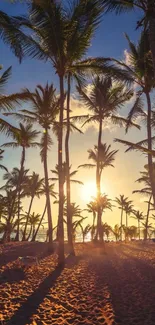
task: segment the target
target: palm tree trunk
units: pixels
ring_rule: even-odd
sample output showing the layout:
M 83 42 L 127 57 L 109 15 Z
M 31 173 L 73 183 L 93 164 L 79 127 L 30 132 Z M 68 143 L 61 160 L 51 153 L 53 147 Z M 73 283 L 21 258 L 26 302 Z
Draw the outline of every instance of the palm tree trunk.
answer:
M 47 206 L 47 204 L 45 204 L 45 207 L 41 218 L 37 228 L 33 236 L 31 241 L 35 241 L 37 235 L 39 230 L 44 217 L 46 212 Z
M 102 131 L 102 116 L 100 119 L 99 129 L 98 142 L 98 154 L 97 161 L 96 178 L 97 194 L 98 205 L 97 228 L 97 240 L 99 234 L 99 240 L 101 241 L 103 240 L 102 231 L 102 227 L 101 223 L 102 223 L 101 217 L 102 217 L 101 209 L 99 204 L 100 194 L 101 196 L 100 179 L 100 149 L 101 145 Z
M 149 22 L 149 36 L 150 46 L 152 57 L 153 63 L 154 73 L 154 77 L 155 75 L 155 8 L 154 10 L 154 14 L 153 12 L 154 4 L 152 4 L 152 8 L 151 11 L 152 17 L 150 17 Z
M 18 215 L 17 230 L 16 239 L 14 240 L 19 241 L 20 220 L 20 205 L 21 191 L 21 187 L 23 179 L 24 168 L 25 156 L 25 148 L 23 145 L 22 149 L 22 153 L 21 164 L 19 176 L 18 191 Z
M 32 224 L 31 226 L 28 237 L 27 236 L 27 240 L 28 242 L 31 236 L 32 230 Z
M 31 210 L 33 201 L 34 200 L 34 196 L 31 197 L 31 198 L 29 207 L 26 219 L 26 221 L 24 229 L 22 241 L 25 241 L 26 239 L 26 235 L 27 227 L 28 223 Z
M 48 130 L 46 127 L 45 132 L 45 152 L 43 164 L 44 164 L 44 168 L 45 184 L 46 201 L 47 209 L 48 225 L 49 237 L 50 249 L 53 249 L 53 235 L 52 228 L 53 230 L 52 221 L 51 205 L 50 200 L 49 184 L 48 175 L 47 157 L 48 138 Z
M 65 141 L 65 146 L 66 164 L 66 187 L 67 205 L 67 231 L 69 248 L 70 254 L 75 255 L 72 236 L 73 232 L 72 225 L 72 219 L 70 206 L 71 202 L 71 197 L 70 178 L 70 169 L 69 150 L 69 146 L 70 128 L 70 97 L 71 87 L 70 83 L 71 81 L 70 72 L 68 75 L 68 85 L 67 104 L 67 129 Z
M 59 176 L 59 209 L 58 220 L 59 218 L 58 227 L 59 227 L 58 232 L 59 245 L 58 246 L 58 264 L 59 266 L 63 265 L 65 260 L 64 251 L 64 234 L 63 215 L 64 196 L 63 179 L 63 164 L 62 155 L 63 135 L 63 121 L 64 101 L 64 79 L 62 75 L 61 74 L 59 78 L 60 82 L 60 105 L 59 124 L 58 144 L 58 156 Z
M 126 227 L 128 227 L 128 214 L 126 212 Z
M 138 220 L 138 224 L 139 236 L 139 241 L 140 239 L 140 220 Z
M 144 240 L 147 240 L 148 230 L 149 217 L 150 209 L 150 208 L 152 196 L 151 194 L 149 201 L 148 202 L 148 206 L 146 220 L 146 228 L 144 236 Z
M 121 242 L 122 240 L 122 233 L 123 219 L 123 207 L 121 210 L 121 234 L 120 238 L 121 236 Z
M 148 109 L 147 122 L 147 128 L 148 144 L 148 150 L 152 150 L 152 138 L 151 121 L 151 102 L 150 95 L 147 91 L 146 94 L 146 96 Z M 154 177 L 153 166 L 152 155 L 148 154 L 148 165 L 149 175 L 151 186 L 153 198 L 154 204 L 155 206 L 155 186 Z

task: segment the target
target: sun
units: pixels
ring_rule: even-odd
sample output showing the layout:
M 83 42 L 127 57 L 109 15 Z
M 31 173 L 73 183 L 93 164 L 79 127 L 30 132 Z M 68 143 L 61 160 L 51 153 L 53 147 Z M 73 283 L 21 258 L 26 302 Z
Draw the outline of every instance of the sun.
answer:
M 81 196 L 82 200 L 86 201 L 87 202 L 91 201 L 92 199 L 93 201 L 93 197 L 96 197 L 96 186 L 95 182 L 86 182 L 82 187 L 81 192 Z

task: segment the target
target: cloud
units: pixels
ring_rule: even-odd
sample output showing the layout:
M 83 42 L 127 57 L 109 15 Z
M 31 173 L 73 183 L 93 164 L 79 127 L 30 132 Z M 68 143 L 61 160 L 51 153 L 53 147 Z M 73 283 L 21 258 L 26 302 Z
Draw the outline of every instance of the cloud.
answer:
M 131 65 L 130 54 L 126 48 L 124 51 L 124 60 L 125 64 L 130 66 Z

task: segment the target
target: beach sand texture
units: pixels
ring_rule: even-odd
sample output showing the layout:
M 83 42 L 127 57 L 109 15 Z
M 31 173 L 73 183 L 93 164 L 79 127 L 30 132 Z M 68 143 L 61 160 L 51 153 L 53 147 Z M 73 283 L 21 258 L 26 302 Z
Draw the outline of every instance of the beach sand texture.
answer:
M 66 325 L 70 324 L 81 325 L 96 325 L 105 324 L 112 325 L 116 324 L 127 325 L 133 324 L 142 325 L 146 325 L 155 324 L 155 244 L 154 245 L 138 243 L 119 244 L 113 243 L 106 244 L 105 253 L 103 247 L 90 244 L 76 244 L 77 257 L 66 257 L 66 266 L 62 269 L 56 267 L 56 254 L 52 255 L 48 255 L 46 243 L 13 243 L 0 246 L 0 315 L 1 325 L 9 324 L 14 325 L 43 325 L 47 324 L 58 325 Z M 39 256 L 40 266 L 35 265 L 27 269 L 22 268 L 17 261 L 18 257 L 27 255 Z

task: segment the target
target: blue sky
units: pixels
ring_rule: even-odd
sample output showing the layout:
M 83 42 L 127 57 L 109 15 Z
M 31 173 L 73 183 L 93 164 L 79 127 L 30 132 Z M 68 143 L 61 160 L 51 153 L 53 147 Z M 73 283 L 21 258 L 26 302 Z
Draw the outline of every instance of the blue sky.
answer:
M 134 152 L 126 154 L 124 152 L 124 147 L 112 142 L 115 137 L 128 139 L 132 141 L 137 141 L 145 137 L 145 133 L 132 129 L 126 137 L 123 129 L 108 127 L 103 132 L 103 142 L 112 143 L 112 149 L 119 149 L 114 169 L 109 168 L 103 172 L 103 189 L 109 196 L 113 198 L 117 195 L 124 194 L 134 200 L 135 206 L 140 209 L 145 208 L 139 197 L 132 195 L 132 190 L 136 188 L 135 180 L 139 177 L 139 171 L 143 169 L 144 164 L 146 161 L 143 156 L 139 153 Z M 124 31 L 130 36 L 131 40 L 137 42 L 139 31 L 135 31 L 136 21 L 140 19 L 137 13 L 131 13 L 118 16 L 112 14 L 108 14 L 103 16 L 102 22 L 95 35 L 92 41 L 92 45 L 89 50 L 88 56 L 96 56 L 113 57 L 121 59 L 124 55 L 124 50 L 127 49 L 127 42 L 124 36 Z M 0 41 L 1 50 L 0 55 L 0 62 L 6 70 L 12 64 L 12 77 L 9 82 L 5 92 L 9 93 L 18 91 L 25 86 L 33 90 L 38 83 L 43 85 L 48 81 L 54 83 L 55 87 L 58 87 L 58 80 L 50 64 L 28 58 L 24 59 L 21 65 L 11 52 L 9 48 Z M 95 145 L 97 141 L 97 129 L 92 126 L 86 129 L 85 135 L 73 134 L 71 140 L 71 162 L 74 170 L 82 163 L 87 162 L 87 150 Z M 39 152 L 36 150 L 28 150 L 27 157 L 26 167 L 43 175 L 42 168 L 39 158 Z M 25 13 L 26 7 L 24 4 L 11 4 L 6 0 L 1 0 L 0 5 L 0 9 L 11 15 L 19 15 Z M 6 150 L 5 157 L 5 165 L 10 169 L 20 164 L 20 150 Z M 95 171 L 82 171 L 82 169 L 77 176 L 85 183 L 90 183 L 95 182 Z M 49 155 L 49 169 L 52 170 L 57 162 L 57 144 L 55 138 L 53 148 Z M 86 202 L 82 199 L 81 188 L 74 185 L 72 201 L 77 201 L 84 209 Z M 119 223 L 119 210 L 115 209 L 113 214 L 107 212 L 104 220 L 111 224 Z M 35 200 L 34 209 L 41 213 L 44 203 L 42 198 L 39 202 Z M 130 104 L 122 110 L 124 116 L 127 112 Z M 54 206 L 54 220 L 56 220 L 57 210 Z M 7 140 L 1 135 L 1 143 Z M 28 200 L 26 200 L 24 208 L 27 209 Z

